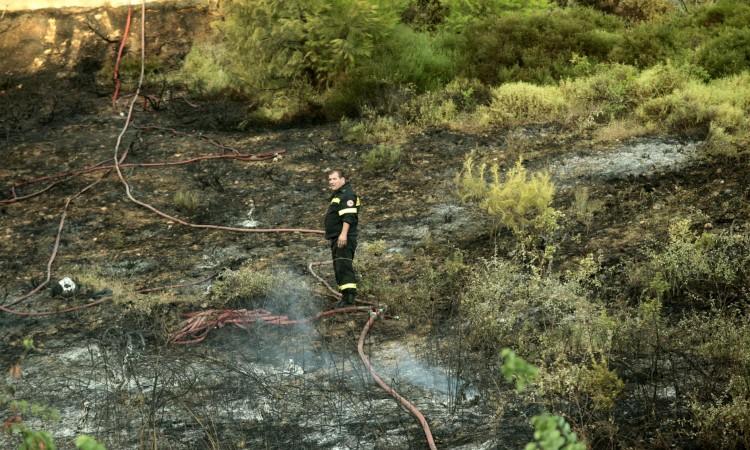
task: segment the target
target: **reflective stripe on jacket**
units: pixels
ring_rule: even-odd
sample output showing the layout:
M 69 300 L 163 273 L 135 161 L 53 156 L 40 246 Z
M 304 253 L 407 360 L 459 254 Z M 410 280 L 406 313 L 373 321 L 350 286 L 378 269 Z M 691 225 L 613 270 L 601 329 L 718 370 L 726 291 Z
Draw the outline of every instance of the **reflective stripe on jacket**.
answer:
M 334 239 L 338 237 L 341 232 L 344 222 L 349 223 L 349 229 L 348 236 L 352 238 L 357 238 L 357 232 L 358 214 L 361 204 L 360 198 L 353 192 L 350 184 L 347 182 L 338 190 L 333 193 L 324 219 L 325 231 L 325 235 L 326 239 Z

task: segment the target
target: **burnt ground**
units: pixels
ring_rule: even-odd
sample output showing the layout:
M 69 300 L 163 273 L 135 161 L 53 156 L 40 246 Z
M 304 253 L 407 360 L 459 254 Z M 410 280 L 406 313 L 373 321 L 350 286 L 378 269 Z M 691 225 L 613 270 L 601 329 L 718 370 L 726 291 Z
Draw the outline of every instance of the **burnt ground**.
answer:
M 356 343 L 364 318 L 334 319 L 308 331 L 251 330 L 250 334 L 228 329 L 204 347 L 185 349 L 164 344 L 165 333 L 175 330 L 181 313 L 209 306 L 204 285 L 178 289 L 150 314 L 143 311 L 137 298 L 65 315 L 37 318 L 2 317 L 4 367 L 22 361 L 23 377 L 12 384 L 19 396 L 59 408 L 64 418 L 61 423 L 41 426 L 51 430 L 63 449 L 79 431 L 97 435 L 111 448 L 138 448 L 158 442 L 176 448 L 210 448 L 232 446 L 302 448 L 359 447 L 418 448 L 422 445 L 421 433 L 412 419 L 366 379 L 355 353 Z M 416 141 L 396 173 L 360 176 L 360 156 L 367 147 L 344 144 L 336 125 L 234 133 L 197 130 L 181 124 L 183 102 L 177 102 L 176 111 L 139 111 L 121 147 L 129 149 L 128 163 L 166 161 L 222 152 L 200 136 L 249 153 L 285 150 L 281 158 L 267 162 L 212 161 L 174 168 L 129 169 L 124 172 L 136 197 L 167 212 L 195 222 L 236 225 L 247 219 L 251 200 L 259 227 L 319 227 L 329 194 L 325 188 L 326 168 L 341 167 L 349 171 L 366 204 L 360 243 L 381 239 L 407 253 L 425 238 L 424 229 L 437 220 L 445 222 L 443 213 L 431 211 L 451 198 L 445 172 L 452 172 L 475 138 L 434 131 L 441 138 Z M 299 299 L 306 312 L 327 308 L 331 303 L 305 273 L 307 261 L 329 258 L 325 241 L 305 235 L 238 234 L 189 229 L 166 221 L 125 199 L 123 185 L 112 175 L 71 204 L 53 273 L 53 283 L 65 275 L 89 273 L 137 288 L 196 281 L 226 269 L 250 263 L 275 270 L 311 285 L 312 297 Z M 6 138 L 1 178 L 8 197 L 12 183 L 110 160 L 124 117 L 105 103 L 90 112 L 59 119 L 47 126 L 30 128 Z M 3 289 L 7 303 L 42 281 L 64 201 L 98 176 L 93 174 L 74 178 L 37 197 L 1 207 Z M 464 394 L 456 372 L 465 364 L 457 359 L 451 366 L 435 355 L 430 363 L 415 359 L 416 378 L 433 380 L 413 388 L 407 382 L 398 389 L 416 400 L 430 417 L 440 446 L 480 445 L 493 439 L 485 418 L 491 413 L 472 396 L 469 406 L 459 406 Z M 405 324 L 384 322 L 370 343 L 398 343 L 403 348 L 381 368 L 396 367 L 395 380 L 403 378 L 404 353 L 423 354 L 426 343 Z M 85 295 L 66 299 L 45 288 L 42 294 L 22 304 L 19 309 L 39 311 L 86 303 Z M 189 212 L 174 204 L 176 191 L 197 192 L 200 206 Z M 522 416 L 508 423 L 519 446 L 529 437 Z M 305 376 L 285 372 L 286 361 L 303 361 Z M 448 143 L 463 139 L 459 152 L 447 146 L 420 148 L 428 141 Z M 38 350 L 25 357 L 20 340 L 32 336 Z M 174 127 L 180 134 L 138 126 Z M 390 354 L 371 350 L 375 363 Z M 18 196 L 35 190 L 39 185 L 17 189 Z M 446 379 L 435 389 L 435 376 Z M 331 280 L 330 268 L 322 271 Z M 113 430 L 127 430 L 124 436 Z
M 745 226 L 748 216 L 749 172 L 745 161 L 721 162 L 693 158 L 679 167 L 667 165 L 617 175 L 586 172 L 564 177 L 558 167 L 572 160 L 584 168 L 588 158 L 621 154 L 634 145 L 687 145 L 673 138 L 654 137 L 602 148 L 552 127 L 493 131 L 478 135 L 429 128 L 403 145 L 404 155 L 396 171 L 377 174 L 362 173 L 361 157 L 370 147 L 345 143 L 336 124 L 234 132 L 196 129 L 185 124 L 187 103 L 177 101 L 163 111 L 139 110 L 121 148 L 129 148 L 128 162 L 170 161 L 220 152 L 205 137 L 245 153 L 285 151 L 281 157 L 268 162 L 212 161 L 177 167 L 128 169 L 124 172 L 136 197 L 176 216 L 197 222 L 236 226 L 248 218 L 251 200 L 258 227 L 319 227 L 328 196 L 324 180 L 327 168 L 345 168 L 363 199 L 361 243 L 384 240 L 389 248 L 408 257 L 417 247 L 440 246 L 464 249 L 470 262 L 494 253 L 487 220 L 454 197 L 451 179 L 470 150 L 506 166 L 516 159 L 519 148 L 509 149 L 505 138 L 512 131 L 516 147 L 520 139 L 529 167 L 558 173 L 560 190 L 554 205 L 565 212 L 571 208 L 574 188 L 584 184 L 603 205 L 586 226 L 566 217 L 556 264 L 561 270 L 587 254 L 600 255 L 606 267 L 619 271 L 624 263 L 642 258 L 646 250 L 664 241 L 668 223 L 682 216 L 718 229 Z M 0 317 L 4 332 L 2 362 L 7 367 L 22 359 L 26 372 L 15 388 L 20 393 L 57 392 L 43 397 L 70 419 L 52 427 L 63 449 L 75 433 L 83 431 L 102 436 L 111 448 L 138 448 L 160 441 L 174 448 L 268 447 L 273 448 L 418 448 L 423 445 L 417 425 L 388 398 L 369 384 L 354 352 L 363 318 L 332 319 L 307 330 L 218 330 L 203 346 L 187 349 L 163 344 L 165 333 L 175 330 L 182 312 L 211 306 L 203 284 L 176 290 L 149 314 L 140 309 L 138 298 L 65 315 L 42 318 Z M 278 271 L 311 286 L 304 312 L 329 308 L 330 302 L 305 271 L 306 262 L 329 257 L 324 240 L 306 235 L 243 234 L 190 229 L 164 220 L 127 200 L 114 174 L 71 204 L 52 279 L 87 271 L 138 288 L 197 281 L 226 269 L 250 263 Z M 370 351 L 401 389 L 426 411 L 441 448 L 518 448 L 531 437 L 525 423 L 533 410 L 520 405 L 506 409 L 498 422 L 489 399 L 480 394 L 488 363 L 450 354 L 450 332 L 415 328 L 407 322 L 385 322 L 373 332 Z M 119 111 L 93 97 L 94 110 L 25 131 L 5 139 L 0 179 L 7 198 L 12 182 L 92 165 L 112 158 L 115 140 L 124 122 Z M 16 298 L 42 280 L 64 201 L 98 175 L 85 175 L 66 181 L 38 197 L 0 208 L 2 290 L 6 299 Z M 87 299 L 53 297 L 49 289 L 20 307 L 24 310 L 46 310 L 85 303 Z M 197 192 L 199 205 L 189 212 L 174 202 L 175 191 Z M 26 358 L 20 344 L 24 337 L 33 337 L 39 349 Z M 610 293 L 627 288 L 623 275 L 611 279 Z M 287 367 L 290 361 L 305 367 L 302 375 Z M 499 249 L 510 248 L 510 237 L 501 235 Z M 398 311 L 398 299 L 375 299 L 391 305 Z M 87 402 L 72 406 L 70 398 L 88 398 Z M 20 196 L 40 185 L 18 189 Z

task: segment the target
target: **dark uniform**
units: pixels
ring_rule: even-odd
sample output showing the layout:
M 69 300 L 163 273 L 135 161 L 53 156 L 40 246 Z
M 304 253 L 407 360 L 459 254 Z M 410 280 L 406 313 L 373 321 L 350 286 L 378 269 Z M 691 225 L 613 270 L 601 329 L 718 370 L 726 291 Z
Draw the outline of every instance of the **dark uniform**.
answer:
M 358 210 L 360 206 L 360 199 L 353 191 L 351 186 L 348 182 L 332 194 L 325 218 L 325 237 L 330 241 L 335 275 L 339 290 L 342 294 L 342 304 L 353 304 L 356 294 L 357 287 L 355 273 L 353 267 L 353 259 L 357 244 Z M 338 247 L 337 240 L 342 230 L 344 221 L 350 225 L 347 236 L 347 245 L 342 248 Z

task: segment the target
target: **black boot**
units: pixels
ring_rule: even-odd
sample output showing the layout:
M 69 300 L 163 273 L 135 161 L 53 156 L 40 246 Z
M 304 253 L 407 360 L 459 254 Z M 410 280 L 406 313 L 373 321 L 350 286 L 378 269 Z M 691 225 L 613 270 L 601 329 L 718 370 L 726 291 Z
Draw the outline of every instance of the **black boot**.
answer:
M 342 294 L 342 296 L 335 306 L 337 308 L 341 308 L 354 305 L 355 301 L 356 291 L 350 289 L 346 289 Z

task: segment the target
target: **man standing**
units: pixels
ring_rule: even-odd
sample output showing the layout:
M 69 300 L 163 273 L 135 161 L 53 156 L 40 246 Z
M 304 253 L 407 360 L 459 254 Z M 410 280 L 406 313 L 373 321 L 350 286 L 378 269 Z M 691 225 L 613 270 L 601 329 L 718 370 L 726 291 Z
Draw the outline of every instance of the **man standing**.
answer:
M 358 209 L 360 205 L 360 199 L 353 191 L 341 170 L 337 169 L 328 172 L 328 187 L 333 192 L 325 218 L 325 238 L 330 240 L 335 276 L 342 297 L 335 307 L 341 307 L 354 304 L 357 287 L 355 273 L 353 267 L 353 260 L 357 242 Z

